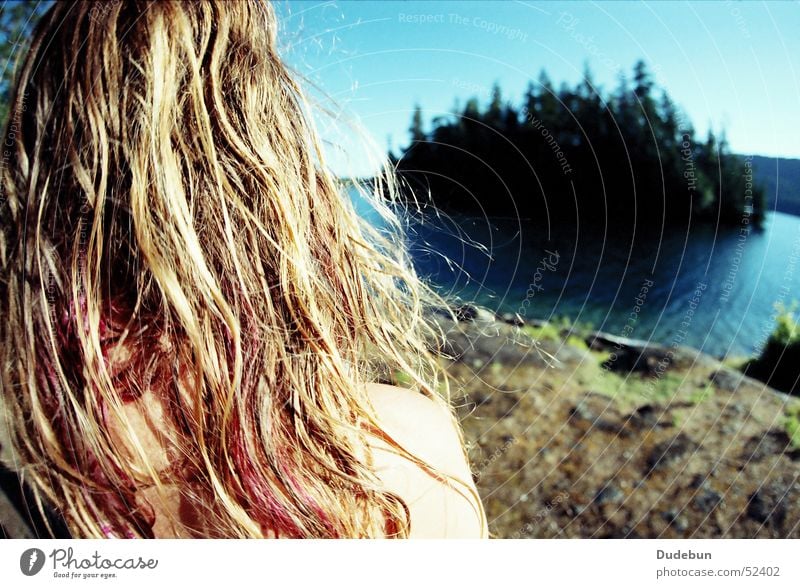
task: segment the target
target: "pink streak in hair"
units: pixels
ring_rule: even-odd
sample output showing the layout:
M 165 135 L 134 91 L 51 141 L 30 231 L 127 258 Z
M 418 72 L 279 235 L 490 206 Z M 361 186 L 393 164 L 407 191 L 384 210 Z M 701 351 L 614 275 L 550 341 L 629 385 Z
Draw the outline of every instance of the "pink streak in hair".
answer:
M 304 536 L 302 530 L 294 523 L 285 506 L 283 506 L 253 466 L 251 452 L 247 445 L 244 434 L 240 428 L 241 419 L 237 415 L 232 422 L 233 435 L 231 453 L 243 484 L 246 495 L 242 497 L 250 507 L 253 514 L 264 532 L 273 531 L 278 537 L 299 538 Z M 291 463 L 284 450 L 278 450 L 276 457 L 278 470 L 284 479 L 283 481 L 301 496 L 303 503 L 313 511 L 326 528 L 329 535 L 334 535 L 335 531 L 326 513 L 306 491 L 291 471 Z
M 152 527 L 155 521 L 153 514 L 144 512 L 136 507 L 135 490 L 132 480 L 124 473 L 115 468 L 115 474 L 120 477 L 123 483 L 122 487 L 112 485 L 96 457 L 81 440 L 81 431 L 72 429 L 68 419 L 60 382 L 54 364 L 55 359 L 48 352 L 37 359 L 37 377 L 43 385 L 42 389 L 49 392 L 43 395 L 42 404 L 53 425 L 57 437 L 72 465 L 99 485 L 101 490 L 85 490 L 90 506 L 100 508 L 96 515 L 102 521 L 101 528 L 105 536 L 137 537 L 131 527 L 118 521 L 131 519 L 144 536 L 152 536 Z M 78 334 L 79 327 L 88 332 L 87 304 L 85 295 L 81 294 L 77 301 L 72 300 L 62 309 L 54 326 L 59 357 L 68 381 L 88 394 L 94 393 L 85 389 L 86 385 L 81 374 L 85 358 Z M 114 334 L 107 316 L 101 316 L 99 324 L 99 335 L 101 342 L 104 361 L 108 367 L 108 347 L 106 343 Z M 101 426 L 107 427 L 107 407 L 98 396 Z M 105 515 L 114 513 L 117 524 L 109 524 Z M 83 317 L 83 324 L 79 326 L 77 308 L 79 304 Z M 126 389 L 119 390 L 122 400 L 126 401 Z M 118 308 L 110 307 L 111 314 L 118 312 Z M 41 349 L 49 349 L 46 345 Z

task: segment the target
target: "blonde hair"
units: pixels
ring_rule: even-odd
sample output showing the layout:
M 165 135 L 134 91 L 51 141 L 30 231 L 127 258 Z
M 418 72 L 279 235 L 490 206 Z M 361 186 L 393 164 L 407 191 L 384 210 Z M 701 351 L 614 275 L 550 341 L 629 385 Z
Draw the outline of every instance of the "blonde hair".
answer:
M 276 52 L 276 19 L 268 2 L 116 2 L 56 3 L 40 20 L 21 68 L 6 129 L 0 213 L 0 357 L 3 399 L 9 415 L 17 466 L 41 502 L 55 506 L 75 536 L 153 536 L 154 509 L 140 490 L 178 485 L 182 499 L 204 513 L 205 525 L 197 534 L 230 537 L 339 537 L 406 536 L 409 532 L 408 508 L 399 497 L 383 490 L 363 451 L 369 434 L 382 435 L 365 384 L 402 370 L 420 392 L 445 405 L 437 386 L 446 381 L 425 346 L 436 333 L 425 317 L 425 306 L 439 302 L 415 274 L 402 241 L 400 220 L 384 202 L 396 192 L 390 173 L 361 189 L 385 219 L 380 231 L 362 221 L 326 165 L 302 90 Z M 164 410 L 159 439 L 167 458 L 160 464 L 146 449 L 124 406 L 146 393 L 155 394 Z

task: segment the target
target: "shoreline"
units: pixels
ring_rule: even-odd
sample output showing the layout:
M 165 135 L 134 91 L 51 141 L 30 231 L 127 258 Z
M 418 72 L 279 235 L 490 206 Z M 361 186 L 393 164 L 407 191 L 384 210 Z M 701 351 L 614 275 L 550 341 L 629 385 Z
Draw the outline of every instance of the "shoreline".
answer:
M 509 321 L 483 308 L 465 304 L 457 313 L 458 322 L 436 312 L 435 319 L 446 336 L 442 360 L 453 382 L 453 399 L 465 433 L 474 477 L 486 507 L 492 533 L 498 537 L 603 537 L 624 538 L 800 537 L 800 446 L 795 445 L 785 420 L 792 409 L 800 413 L 800 398 L 778 391 L 687 345 L 674 348 L 596 331 L 579 332 L 579 328 L 554 329 L 545 321 Z M 616 360 L 606 364 L 613 349 Z M 671 351 L 669 364 L 662 363 Z

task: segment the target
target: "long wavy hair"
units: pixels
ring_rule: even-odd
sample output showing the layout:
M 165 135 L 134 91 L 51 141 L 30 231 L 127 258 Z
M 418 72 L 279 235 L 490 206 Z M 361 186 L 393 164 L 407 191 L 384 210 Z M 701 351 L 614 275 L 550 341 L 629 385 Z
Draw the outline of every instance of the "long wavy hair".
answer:
M 425 466 L 382 432 L 365 385 L 401 371 L 421 393 L 447 406 L 446 380 L 426 347 L 437 333 L 425 316 L 436 295 L 415 276 L 402 240 L 402 220 L 387 203 L 396 192 L 391 173 L 360 189 L 384 218 L 379 231 L 359 218 L 339 181 L 328 171 L 302 87 L 276 53 L 276 17 L 266 1 L 160 2 L 57 3 L 40 19 L 18 74 L 5 133 L 0 212 L 0 358 L 3 400 L 11 428 L 15 465 L 40 502 L 56 509 L 75 536 L 153 536 L 157 507 L 167 502 L 198 513 L 201 521 L 188 535 L 230 537 L 400 537 L 409 535 L 408 509 L 401 498 L 382 490 L 365 449 L 372 435 L 380 436 L 409 458 Z M 137 421 L 149 423 L 153 438 L 144 438 Z

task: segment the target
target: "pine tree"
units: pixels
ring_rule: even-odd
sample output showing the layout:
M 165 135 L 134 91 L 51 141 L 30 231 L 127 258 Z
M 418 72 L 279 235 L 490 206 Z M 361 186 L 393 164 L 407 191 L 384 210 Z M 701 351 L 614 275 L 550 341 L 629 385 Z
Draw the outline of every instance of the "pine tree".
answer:
M 423 119 L 422 110 L 419 105 L 415 105 L 414 111 L 412 117 L 411 125 L 409 129 L 410 137 L 412 146 L 416 143 L 427 141 L 427 137 L 423 128 Z

